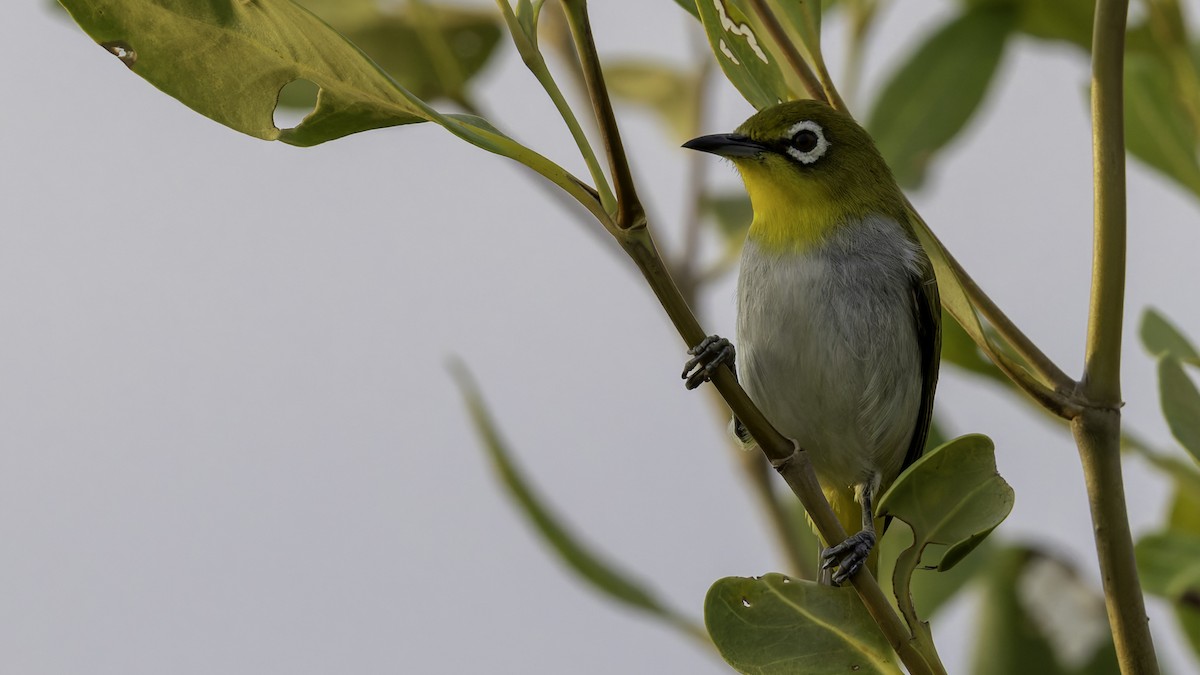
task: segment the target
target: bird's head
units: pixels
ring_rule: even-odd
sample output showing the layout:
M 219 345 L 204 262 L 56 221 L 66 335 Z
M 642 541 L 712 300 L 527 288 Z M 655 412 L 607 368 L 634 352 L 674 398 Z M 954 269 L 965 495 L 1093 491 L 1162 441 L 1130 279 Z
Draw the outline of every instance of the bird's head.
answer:
M 764 109 L 744 122 L 734 133 L 703 136 L 684 143 L 686 148 L 712 153 L 730 159 L 742 175 L 756 215 L 750 235 L 763 243 L 785 248 L 805 248 L 820 242 L 829 232 L 874 214 L 903 219 L 904 198 L 870 136 L 853 118 L 818 101 L 802 100 L 784 103 Z

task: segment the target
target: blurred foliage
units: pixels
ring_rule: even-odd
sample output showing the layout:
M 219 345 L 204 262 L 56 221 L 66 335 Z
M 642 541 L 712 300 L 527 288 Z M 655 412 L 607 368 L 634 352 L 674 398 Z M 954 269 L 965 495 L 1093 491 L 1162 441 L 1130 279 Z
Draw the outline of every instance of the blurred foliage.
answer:
M 1006 45 L 1016 23 L 1017 13 L 1014 8 L 997 3 L 968 9 L 935 31 L 893 74 L 877 98 L 866 125 L 902 186 L 917 187 L 923 182 L 926 170 L 935 155 L 963 130 L 979 108 L 997 71 Z
M 675 139 L 681 143 L 696 135 L 696 111 L 699 104 L 699 88 L 698 76 L 665 64 L 633 59 L 612 59 L 605 64 L 604 71 L 610 92 L 616 99 L 643 105 L 656 113 Z
M 466 98 L 468 82 L 480 72 L 495 51 L 502 34 L 502 20 L 493 9 L 456 7 L 424 2 L 406 2 L 385 10 L 381 4 L 372 0 L 296 0 L 300 4 L 319 16 L 364 52 L 398 82 L 416 96 L 425 100 L 445 99 L 460 102 Z M 308 108 L 316 102 L 312 99 L 281 100 L 281 104 Z
M 561 520 L 532 486 L 516 465 L 510 450 L 502 438 L 471 375 L 461 363 L 453 362 L 451 370 L 465 402 L 473 424 L 502 484 L 521 513 L 562 562 L 582 580 L 619 604 L 650 614 L 694 637 L 704 635 L 703 630 L 665 605 L 647 588 L 583 543 Z
M 1115 675 L 1119 673 L 1103 599 L 1096 590 L 1082 581 L 1068 565 L 1035 549 L 1017 546 L 999 549 L 983 575 L 984 596 L 980 605 L 982 613 L 970 672 L 974 675 L 1011 675 L 1015 673 L 1034 673 L 1041 675 Z

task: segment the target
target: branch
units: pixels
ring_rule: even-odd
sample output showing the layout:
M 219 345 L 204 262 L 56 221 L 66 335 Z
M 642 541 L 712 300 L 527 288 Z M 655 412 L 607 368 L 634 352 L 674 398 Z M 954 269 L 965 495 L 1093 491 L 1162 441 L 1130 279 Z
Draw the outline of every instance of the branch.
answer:
M 617 124 L 611 101 L 604 83 L 602 68 L 592 35 L 589 16 L 586 10 L 586 0 L 562 0 L 580 61 L 588 91 L 594 107 L 594 111 L 607 152 L 617 200 L 617 212 L 616 223 L 619 228 L 625 230 L 645 223 L 645 213 L 638 197 Z
M 1090 406 L 1072 423 L 1086 483 L 1110 626 L 1123 674 L 1155 675 L 1159 670 L 1136 568 L 1124 493 L 1120 452 L 1120 363 L 1123 321 L 1126 231 L 1123 63 L 1128 0 L 1097 0 L 1093 37 L 1091 94 L 1093 126 L 1094 198 L 1095 202 L 1092 283 L 1084 374 L 1078 392 Z

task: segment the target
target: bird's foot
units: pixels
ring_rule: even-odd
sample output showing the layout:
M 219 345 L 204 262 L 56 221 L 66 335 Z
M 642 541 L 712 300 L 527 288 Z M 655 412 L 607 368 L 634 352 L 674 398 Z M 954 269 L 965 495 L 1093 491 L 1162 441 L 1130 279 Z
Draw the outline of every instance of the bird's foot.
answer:
M 830 570 L 836 566 L 837 570 L 832 577 L 833 585 L 840 585 L 858 572 L 865 562 L 876 542 L 875 533 L 864 530 L 851 536 L 838 545 L 825 549 L 822 553 L 822 570 Z
M 710 335 L 697 345 L 688 350 L 688 354 L 694 356 L 686 364 L 681 377 L 685 380 L 685 385 L 688 390 L 695 389 L 703 383 L 709 381 L 719 366 L 723 363 L 732 368 L 734 366 L 735 352 L 733 345 L 729 340 L 715 335 Z

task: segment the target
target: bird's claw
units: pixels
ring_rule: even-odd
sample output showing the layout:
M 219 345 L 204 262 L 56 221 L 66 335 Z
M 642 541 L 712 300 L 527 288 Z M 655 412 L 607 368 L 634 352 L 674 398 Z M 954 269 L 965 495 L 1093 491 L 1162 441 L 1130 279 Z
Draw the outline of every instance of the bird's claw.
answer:
M 849 537 L 841 543 L 826 549 L 822 552 L 822 571 L 837 567 L 837 572 L 833 574 L 832 581 L 834 585 L 840 585 L 858 572 L 866 561 L 876 541 L 875 533 L 863 530 Z
M 688 350 L 688 354 L 694 356 L 686 364 L 681 377 L 685 380 L 685 386 L 689 391 L 696 388 L 705 382 L 710 381 L 719 366 L 724 363 L 732 368 L 734 364 L 735 352 L 733 345 L 729 340 L 715 335 L 710 335 L 697 345 Z

